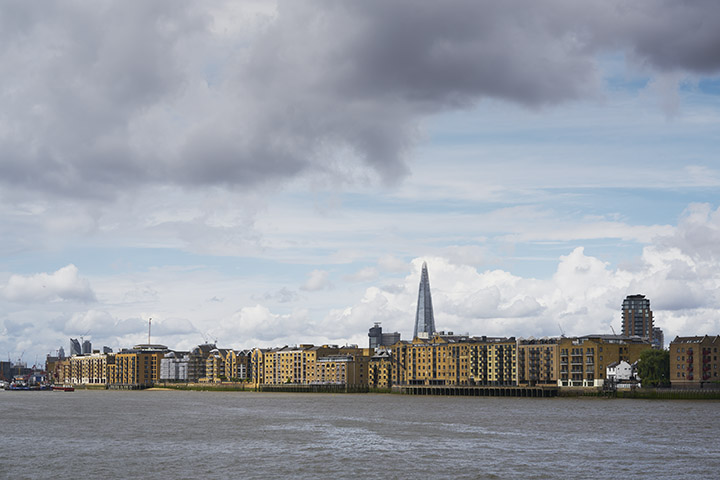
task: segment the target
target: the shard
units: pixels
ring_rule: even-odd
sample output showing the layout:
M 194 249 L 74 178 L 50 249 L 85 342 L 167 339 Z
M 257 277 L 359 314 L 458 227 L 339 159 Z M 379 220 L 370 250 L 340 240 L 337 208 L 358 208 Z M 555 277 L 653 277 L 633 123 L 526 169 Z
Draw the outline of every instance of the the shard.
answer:
M 425 261 L 422 266 L 421 281 L 420 279 L 418 298 L 417 308 L 413 338 L 419 337 L 424 338 L 429 338 L 436 332 L 434 318 L 427 266 Z

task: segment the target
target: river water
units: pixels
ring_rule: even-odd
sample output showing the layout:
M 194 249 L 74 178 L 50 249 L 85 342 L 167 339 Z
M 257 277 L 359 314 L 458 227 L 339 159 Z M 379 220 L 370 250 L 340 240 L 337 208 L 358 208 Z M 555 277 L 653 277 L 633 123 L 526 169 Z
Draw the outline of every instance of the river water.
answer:
M 653 478 L 720 478 L 720 402 L 565 398 L 547 399 L 407 396 L 372 394 L 301 394 L 234 392 L 133 391 L 0 392 L 1 429 L 0 438 L 0 479 L 78 478 L 161 478 L 178 479 L 229 478 L 462 478 L 542 479 L 553 478 Z

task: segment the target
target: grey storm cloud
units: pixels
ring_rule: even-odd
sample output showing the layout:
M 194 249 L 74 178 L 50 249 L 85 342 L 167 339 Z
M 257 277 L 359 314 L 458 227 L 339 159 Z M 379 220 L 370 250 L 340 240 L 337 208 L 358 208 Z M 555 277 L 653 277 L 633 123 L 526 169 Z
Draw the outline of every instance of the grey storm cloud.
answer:
M 720 69 L 720 34 L 713 21 L 720 16 L 720 4 L 710 1 L 657 0 L 642 2 L 600 1 L 505 1 L 449 0 L 445 2 L 415 1 L 279 1 L 277 15 L 249 27 L 241 38 L 214 30 L 212 14 L 205 3 L 166 0 L 154 2 L 7 2 L 0 17 L 0 179 L 9 187 L 70 196 L 111 196 L 118 190 L 150 184 L 253 186 L 306 174 L 346 175 L 355 168 L 369 169 L 390 182 L 407 172 L 406 153 L 417 142 L 419 124 L 429 115 L 473 106 L 485 98 L 503 99 L 532 108 L 599 95 L 602 83 L 597 54 L 624 53 L 628 61 L 658 72 L 714 73 Z

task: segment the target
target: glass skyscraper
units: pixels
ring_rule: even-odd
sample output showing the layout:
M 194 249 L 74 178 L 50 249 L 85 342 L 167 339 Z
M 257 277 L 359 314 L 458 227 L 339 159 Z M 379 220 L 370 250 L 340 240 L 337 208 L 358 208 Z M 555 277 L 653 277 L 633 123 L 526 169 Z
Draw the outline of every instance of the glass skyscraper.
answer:
M 81 347 L 80 344 L 77 339 L 72 339 L 71 337 L 70 342 L 70 356 L 81 355 L 82 353 Z
M 429 279 L 426 262 L 422 266 L 421 281 L 420 279 L 418 298 L 417 308 L 413 338 L 419 337 L 424 338 L 430 338 L 436 331 L 429 283 Z

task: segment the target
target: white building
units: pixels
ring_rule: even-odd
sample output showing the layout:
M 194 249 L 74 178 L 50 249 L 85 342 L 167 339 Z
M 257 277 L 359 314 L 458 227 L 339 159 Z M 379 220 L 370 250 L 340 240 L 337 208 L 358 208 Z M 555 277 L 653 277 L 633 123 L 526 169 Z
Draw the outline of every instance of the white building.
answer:
M 608 365 L 606 369 L 606 377 L 608 381 L 619 382 L 631 380 L 635 379 L 635 367 L 624 360 L 619 361 L 621 362 L 614 362 Z
M 169 352 L 161 359 L 159 376 L 160 380 L 169 381 L 188 381 L 188 372 L 189 356 L 187 353 L 175 352 Z

